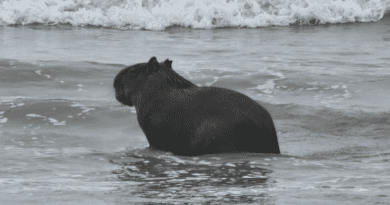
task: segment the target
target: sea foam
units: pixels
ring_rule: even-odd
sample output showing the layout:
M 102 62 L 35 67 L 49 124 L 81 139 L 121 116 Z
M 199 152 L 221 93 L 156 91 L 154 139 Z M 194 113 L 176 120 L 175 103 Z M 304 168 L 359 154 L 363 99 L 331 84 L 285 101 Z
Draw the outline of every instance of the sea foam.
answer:
M 73 26 L 95 26 L 111 28 L 161 30 L 171 26 L 179 26 L 208 29 L 222 27 L 246 27 L 251 28 L 273 26 L 287 26 L 293 24 L 316 24 L 379 21 L 390 7 L 390 0 L 114 0 L 110 1 L 98 0 L 0 0 L 0 25 L 16 25 L 41 24 L 55 25 L 60 24 L 69 24 Z

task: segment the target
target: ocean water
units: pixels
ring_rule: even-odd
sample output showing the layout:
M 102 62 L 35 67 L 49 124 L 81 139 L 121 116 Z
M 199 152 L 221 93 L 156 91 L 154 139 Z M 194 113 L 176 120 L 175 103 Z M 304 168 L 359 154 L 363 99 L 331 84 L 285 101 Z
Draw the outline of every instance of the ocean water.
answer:
M 71 1 L 67 0 L 33 1 L 0 0 L 0 204 L 246 204 L 388 204 L 390 200 L 390 17 L 389 13 L 390 1 L 360 0 L 279 0 L 175 1 L 171 0 L 137 1 Z M 112 84 L 115 76 L 122 68 L 136 63 L 147 62 L 153 55 L 161 62 L 168 58 L 173 61 L 173 69 L 196 84 L 203 86 L 216 86 L 237 90 L 255 99 L 272 114 L 278 134 L 282 155 L 244 153 L 207 155 L 194 157 L 184 157 L 149 149 L 147 141 L 138 125 L 135 109 L 123 106 L 115 100 Z

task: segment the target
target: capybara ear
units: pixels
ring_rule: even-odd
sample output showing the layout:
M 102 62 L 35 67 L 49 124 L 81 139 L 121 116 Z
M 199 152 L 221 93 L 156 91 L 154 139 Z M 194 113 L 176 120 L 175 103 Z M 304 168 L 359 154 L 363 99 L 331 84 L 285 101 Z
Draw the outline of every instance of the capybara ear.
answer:
M 172 67 L 171 66 L 173 61 L 172 61 L 168 59 L 167 58 L 164 62 L 165 66 L 168 68 L 172 69 Z
M 153 72 L 153 71 L 157 70 L 160 66 L 156 58 L 157 57 L 152 57 L 149 61 L 147 65 L 147 73 Z

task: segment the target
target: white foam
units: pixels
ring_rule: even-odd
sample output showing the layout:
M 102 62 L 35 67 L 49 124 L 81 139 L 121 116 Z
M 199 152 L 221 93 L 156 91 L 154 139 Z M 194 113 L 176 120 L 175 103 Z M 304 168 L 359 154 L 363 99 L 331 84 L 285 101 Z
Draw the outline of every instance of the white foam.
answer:
M 26 117 L 30 117 L 39 118 L 37 117 L 42 118 L 46 118 L 46 117 L 41 115 L 35 114 L 27 114 Z
M 58 120 L 57 120 L 53 118 L 48 118 L 51 123 L 58 123 Z
M 66 125 L 66 121 L 59 122 L 57 119 L 52 118 L 48 118 L 50 122 L 54 125 Z
M 0 123 L 6 123 L 8 120 L 8 118 L 2 118 L 1 120 L 0 118 Z
M 83 113 L 90 112 L 88 111 L 95 110 L 95 108 L 81 107 L 82 110 L 83 108 L 82 113 Z
M 75 102 L 72 102 L 74 103 L 69 106 L 74 107 L 81 107 L 85 105 Z
M 0 101 L 1 103 L 6 102 L 10 102 L 9 104 L 13 104 L 12 101 L 13 101 L 17 99 L 30 99 L 33 97 L 19 96 L 0 96 Z
M 294 0 L 275 1 L 244 0 L 215 1 L 205 0 L 155 0 L 151 1 L 139 0 L 108 1 L 96 0 L 80 0 L 76 1 L 70 0 L 36 0 L 32 1 L 22 0 L 5 0 L 0 2 L 0 25 L 6 25 L 19 24 L 24 25 L 33 23 L 54 24 L 62 23 L 77 26 L 91 25 L 114 28 L 129 29 L 140 29 L 161 30 L 173 25 L 177 25 L 196 28 L 240 27 L 286 26 L 292 23 L 300 23 L 317 22 L 321 24 L 326 23 L 365 22 L 380 20 L 390 5 L 389 0 L 323 0 L 319 1 L 315 0 L 298 1 Z
M 199 164 L 210 165 L 211 163 L 212 162 L 208 162 L 206 161 L 202 160 L 197 163 Z
M 38 75 L 42 75 L 41 70 L 38 70 L 34 72 L 38 74 Z
M 235 167 L 237 166 L 231 163 L 226 163 L 225 166 Z
M 177 172 L 181 174 L 188 174 L 188 172 L 184 170 L 178 170 Z
M 220 77 L 214 77 L 214 80 L 211 82 L 205 83 L 206 86 L 210 86 L 217 82 L 219 78 Z
M 250 179 L 251 178 L 256 178 L 267 179 L 267 177 L 263 176 L 244 176 L 241 178 L 245 178 L 243 179 L 248 178 Z
M 247 88 L 250 89 L 255 89 L 260 90 L 265 93 L 267 94 L 271 94 L 273 91 L 275 85 L 274 80 L 267 80 L 265 84 L 259 85 L 257 87 L 251 88 Z
M 350 98 L 351 96 L 352 95 L 348 92 L 344 94 L 343 93 L 344 98 Z
M 207 174 L 199 173 L 193 173 L 190 175 L 199 176 L 205 176 Z
M 56 122 L 52 124 L 54 125 L 66 125 L 66 121 L 62 121 L 60 122 Z
M 271 74 L 272 75 L 276 76 L 278 78 L 272 79 L 270 79 L 265 82 L 265 84 L 259 85 L 257 87 L 251 88 L 247 88 L 250 89 L 255 89 L 260 90 L 265 93 L 268 94 L 269 94 L 273 93 L 274 87 L 275 89 L 275 85 L 274 81 L 276 80 L 280 80 L 285 79 L 285 77 L 283 73 L 279 72 L 277 72 L 267 69 L 267 72 Z
M 359 192 L 370 191 L 368 189 L 362 188 L 354 188 L 353 190 L 357 192 Z
M 130 107 L 130 109 L 132 113 L 136 113 L 136 111 L 135 107 Z

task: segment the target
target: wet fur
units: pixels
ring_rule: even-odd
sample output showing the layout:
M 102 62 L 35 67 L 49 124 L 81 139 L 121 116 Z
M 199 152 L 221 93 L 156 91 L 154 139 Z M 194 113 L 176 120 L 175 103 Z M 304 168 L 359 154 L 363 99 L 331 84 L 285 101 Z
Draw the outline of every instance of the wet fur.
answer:
M 114 79 L 114 87 L 116 95 L 116 99 L 124 105 L 135 106 L 139 124 L 146 136 L 151 147 L 158 149 L 172 152 L 178 155 L 185 155 L 189 156 L 214 153 L 233 152 L 280 153 L 277 137 L 273 121 L 267 110 L 244 94 L 229 89 L 214 87 L 199 87 L 178 74 L 172 68 L 172 61 L 168 60 L 158 63 L 156 58 L 152 57 L 148 63 L 135 64 L 120 71 Z

